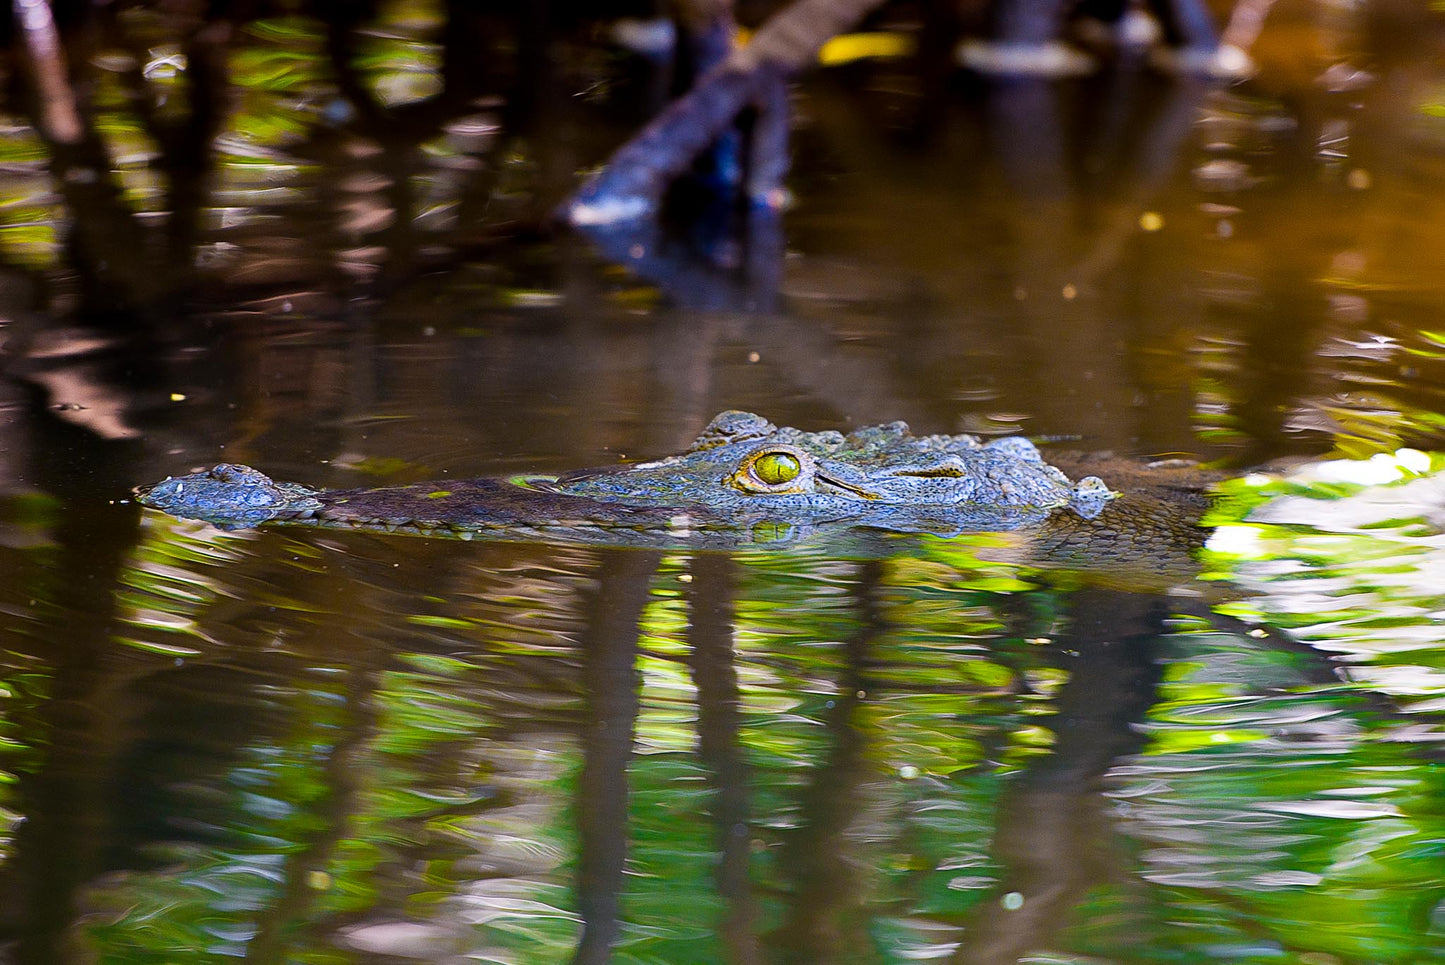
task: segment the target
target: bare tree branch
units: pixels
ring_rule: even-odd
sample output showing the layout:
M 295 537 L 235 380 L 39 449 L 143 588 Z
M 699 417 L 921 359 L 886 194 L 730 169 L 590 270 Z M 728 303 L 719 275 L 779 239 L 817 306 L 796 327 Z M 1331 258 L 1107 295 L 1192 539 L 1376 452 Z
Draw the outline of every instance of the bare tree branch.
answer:
M 697 156 L 733 125 L 739 113 L 752 106 L 768 113 L 784 101 L 776 92 L 785 79 L 810 64 L 825 41 L 854 24 L 883 0 L 798 0 L 765 22 L 748 44 L 737 49 L 699 81 L 691 91 L 673 103 L 636 136 L 616 151 L 606 165 L 583 185 L 563 211 L 573 224 L 602 224 L 645 216 L 654 211 L 671 180 L 689 168 Z M 750 178 L 747 190 L 753 203 L 776 204 L 785 161 L 774 157 L 763 164 L 764 172 Z M 769 146 L 784 158 L 785 150 L 777 135 L 778 126 L 768 127 Z M 765 118 L 765 125 L 784 123 L 776 118 Z

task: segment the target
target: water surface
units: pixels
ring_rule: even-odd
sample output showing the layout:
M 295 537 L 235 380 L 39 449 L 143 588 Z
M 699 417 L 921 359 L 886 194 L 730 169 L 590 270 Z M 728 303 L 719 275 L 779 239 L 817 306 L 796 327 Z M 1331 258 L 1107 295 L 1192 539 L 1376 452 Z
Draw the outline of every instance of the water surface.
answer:
M 1437 518 L 1425 497 L 1359 517 L 1287 516 L 1210 562 L 1212 578 L 1044 563 L 1024 537 L 876 537 L 725 553 L 444 540 L 299 528 L 225 533 L 139 509 L 130 487 L 224 459 L 311 484 L 339 486 L 573 468 L 678 451 L 723 407 L 815 430 L 907 419 L 917 432 L 1023 432 L 1058 447 L 1145 457 L 1188 455 L 1228 464 L 1442 446 L 1444 143 L 1439 25 L 1321 5 L 1272 13 L 1254 81 L 1222 89 L 1129 69 L 1061 83 L 956 78 L 934 91 L 898 63 L 853 67 L 814 78 L 799 92 L 793 208 L 745 260 L 634 259 L 651 280 L 613 266 L 586 240 L 543 233 L 540 212 L 628 121 L 598 93 L 536 107 L 560 123 L 514 138 L 495 100 L 464 104 L 423 136 L 401 122 L 387 134 L 338 112 L 317 27 L 297 17 L 245 25 L 228 47 L 231 94 L 188 234 L 161 231 L 186 182 L 124 96 L 133 65 L 164 89 L 167 19 L 142 9 L 101 39 L 95 114 L 124 190 L 120 207 L 48 172 L 45 144 L 13 101 L 0 209 L 0 495 L 0 948 L 10 961 L 399 961 L 1408 963 L 1445 959 Z M 369 33 L 371 82 L 399 107 L 434 90 L 434 15 L 389 19 Z

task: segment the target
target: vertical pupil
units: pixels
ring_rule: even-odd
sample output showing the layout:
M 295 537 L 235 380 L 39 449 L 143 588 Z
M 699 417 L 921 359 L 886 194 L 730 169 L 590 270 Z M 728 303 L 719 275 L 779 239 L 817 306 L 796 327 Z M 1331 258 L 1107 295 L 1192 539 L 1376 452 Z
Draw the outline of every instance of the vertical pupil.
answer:
M 753 465 L 755 476 L 767 485 L 777 485 L 792 481 L 799 475 L 801 467 L 796 457 L 786 453 L 768 453 L 758 458 Z

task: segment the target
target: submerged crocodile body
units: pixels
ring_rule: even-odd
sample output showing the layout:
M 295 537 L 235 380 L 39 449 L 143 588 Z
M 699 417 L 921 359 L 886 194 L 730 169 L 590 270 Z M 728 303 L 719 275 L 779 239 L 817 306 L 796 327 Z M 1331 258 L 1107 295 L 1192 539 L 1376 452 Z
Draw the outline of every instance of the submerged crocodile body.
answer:
M 828 523 L 904 532 L 950 533 L 1009 530 L 1035 525 L 1061 510 L 1091 520 L 1116 496 L 1096 475 L 1072 483 L 1062 471 L 1046 463 L 1030 441 L 1014 437 L 985 442 L 968 435 L 913 436 L 902 422 L 863 428 L 848 434 L 781 428 L 752 413 L 726 411 L 714 418 L 686 452 L 652 462 L 572 472 L 563 475 L 453 481 L 353 490 L 317 490 L 292 483 L 279 483 L 249 466 L 227 465 L 165 481 L 139 491 L 140 502 L 179 516 L 202 519 L 225 528 L 247 527 L 274 520 L 361 527 L 403 528 L 440 534 L 656 531 L 704 542 L 736 544 L 796 536 Z

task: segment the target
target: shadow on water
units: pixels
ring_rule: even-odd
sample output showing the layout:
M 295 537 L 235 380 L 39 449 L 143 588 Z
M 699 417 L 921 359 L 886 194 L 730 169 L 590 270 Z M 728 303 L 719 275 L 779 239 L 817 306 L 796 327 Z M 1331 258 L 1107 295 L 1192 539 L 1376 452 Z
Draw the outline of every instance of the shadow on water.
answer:
M 1119 874 L 1117 832 L 1112 828 L 1101 780 L 1112 766 L 1141 750 L 1145 741 L 1136 729 L 1156 700 L 1160 668 L 1156 646 L 1168 612 L 1159 599 L 1109 591 L 1086 591 L 1073 598 L 1069 631 L 1053 644 L 1066 659 L 1070 677 L 1057 696 L 1058 714 L 1049 723 L 1055 752 L 1025 770 L 1000 802 L 994 852 L 1002 867 L 993 898 L 965 930 L 966 939 L 954 952 L 951 962 L 1013 963 L 1032 950 L 1050 945 L 1055 933 L 1069 921 L 1078 903 L 1092 887 Z
M 648 586 L 659 561 L 656 553 L 622 553 L 601 573 L 598 585 L 587 602 L 586 634 L 580 642 L 584 657 L 582 682 L 587 696 L 577 801 L 579 853 L 577 899 L 583 929 L 574 962 L 607 962 L 623 928 L 620 901 L 626 864 L 628 795 L 626 773 L 633 751 L 642 680 L 636 669 L 642 611 L 648 599 Z
M 1134 63 L 1070 82 L 992 81 L 899 60 L 847 65 L 799 89 L 793 208 L 754 219 L 748 233 L 556 238 L 545 220 L 563 194 L 668 88 L 670 80 L 561 7 L 504 15 L 482 5 L 324 5 L 335 17 L 232 15 L 204 24 L 182 8 L 126 4 L 60 23 L 81 104 L 72 138 L 6 85 L 0 211 L 0 957 L 18 962 L 339 961 L 1206 961 L 1421 962 L 1445 959 L 1437 498 L 1280 514 L 1198 564 L 1178 519 L 1078 550 L 1037 536 L 896 537 L 722 553 L 430 540 L 336 531 L 216 532 L 126 503 L 132 485 L 225 459 L 334 487 L 559 469 L 679 451 L 716 410 L 742 406 L 811 429 L 909 418 L 920 431 L 1026 432 L 1097 453 L 1198 455 L 1240 465 L 1290 456 L 1438 447 L 1443 424 L 1439 17 L 1381 6 L 1278 11 L 1258 49 L 1259 77 L 1231 88 L 1163 80 Z

